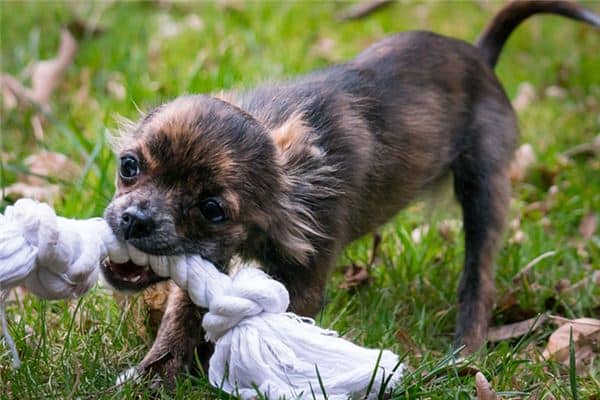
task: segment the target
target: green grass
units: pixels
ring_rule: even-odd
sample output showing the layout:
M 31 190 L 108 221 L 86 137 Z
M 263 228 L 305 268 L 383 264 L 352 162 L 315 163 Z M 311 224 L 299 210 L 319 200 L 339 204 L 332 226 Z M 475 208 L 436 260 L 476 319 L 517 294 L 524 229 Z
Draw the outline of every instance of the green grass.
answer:
M 43 149 L 64 153 L 84 169 L 79 179 L 61 184 L 62 197 L 55 205 L 60 214 L 75 217 L 99 216 L 112 194 L 115 161 L 104 138 L 107 130 L 116 128 L 115 115 L 136 118 L 138 112 L 181 94 L 255 85 L 263 80 L 297 74 L 350 58 L 371 43 L 391 33 L 411 29 L 427 29 L 472 41 L 501 4 L 495 3 L 399 3 L 360 21 L 339 23 L 334 14 L 348 5 L 341 3 L 246 3 L 234 8 L 210 3 L 178 3 L 167 9 L 152 3 L 0 2 L 1 71 L 18 76 L 32 60 L 54 57 L 61 25 L 78 16 L 98 19 L 107 32 L 98 38 L 84 40 L 74 62 L 54 96 L 43 140 L 36 140 L 29 122 L 32 110 L 2 110 L 0 143 L 5 157 L 0 176 L 2 188 L 16 181 L 24 170 L 22 159 Z M 592 284 L 564 294 L 555 290 L 560 281 L 575 283 L 600 268 L 600 236 L 585 241 L 577 230 L 583 215 L 600 210 L 600 161 L 595 158 L 561 162 L 561 153 L 578 144 L 591 141 L 600 131 L 600 33 L 559 17 L 541 16 L 527 22 L 511 38 L 501 58 L 497 73 L 512 98 L 525 80 L 535 86 L 538 98 L 519 113 L 523 143 L 532 143 L 539 160 L 529 178 L 515 185 L 510 218 L 521 218 L 522 243 L 509 241 L 515 230 L 509 230 L 498 259 L 497 282 L 499 297 L 514 288 L 523 312 L 549 312 L 567 317 L 600 317 L 600 289 Z M 474 377 L 447 362 L 456 311 L 456 291 L 463 254 L 460 233 L 445 241 L 433 227 L 418 244 L 411 239 L 411 232 L 423 222 L 425 206 L 416 203 L 380 230 L 384 241 L 372 271 L 373 283 L 351 293 L 337 288 L 342 279 L 342 264 L 368 262 L 372 237 L 365 237 L 344 251 L 328 291 L 328 302 L 318 321 L 364 345 L 388 348 L 403 355 L 414 372 L 404 380 L 396 398 L 466 399 L 474 397 Z M 142 385 L 128 384 L 117 390 L 113 386 L 118 373 L 140 361 L 152 339 L 139 329 L 140 303 L 133 298 L 127 307 L 119 306 L 107 290 L 98 287 L 78 301 L 45 302 L 29 296 L 9 305 L 10 328 L 24 364 L 20 370 L 11 369 L 9 350 L 0 341 L 0 398 L 148 398 L 153 394 Z M 491 345 L 470 360 L 505 397 L 542 399 L 573 398 L 573 389 L 581 400 L 600 394 L 599 358 L 576 377 L 563 365 L 538 360 L 553 327 L 547 325 L 525 338 Z M 163 398 L 228 397 L 209 388 L 204 378 L 181 377 L 174 392 L 159 392 Z M 180 23 L 190 14 L 198 15 L 203 25 L 199 31 L 187 27 L 174 37 L 159 36 L 166 17 Z M 531 275 L 516 287 L 511 278 L 531 260 L 550 250 L 557 253 L 537 264 Z M 559 188 L 548 211 L 525 212 L 528 205 L 548 198 L 551 184 Z M 117 79 L 125 86 L 126 96 L 120 100 L 107 89 L 108 82 Z M 545 87 L 558 84 L 566 90 L 565 98 L 544 97 Z M 449 208 L 432 221 L 460 217 L 457 208 Z M 495 311 L 495 324 L 512 320 L 508 312 Z M 335 45 L 324 55 L 317 44 L 327 39 Z M 3 197 L 0 210 L 10 203 Z

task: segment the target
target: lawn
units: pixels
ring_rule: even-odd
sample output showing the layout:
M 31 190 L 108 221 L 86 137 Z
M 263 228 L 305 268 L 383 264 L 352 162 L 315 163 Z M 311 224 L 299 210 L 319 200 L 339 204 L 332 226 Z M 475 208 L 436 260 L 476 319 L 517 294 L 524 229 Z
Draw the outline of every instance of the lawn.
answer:
M 403 30 L 428 29 L 472 42 L 501 4 L 497 2 L 396 3 L 360 20 L 341 22 L 336 17 L 348 3 L 286 2 L 280 3 L 221 1 L 215 3 L 5 2 L 0 3 L 1 70 L 27 83 L 27 67 L 34 61 L 55 57 L 61 27 L 77 18 L 97 24 L 105 31 L 98 35 L 84 34 L 75 58 L 54 93 L 37 134 L 30 123 L 36 111 L 26 107 L 11 108 L 3 100 L 0 145 L 2 159 L 0 181 L 3 190 L 17 181 L 32 178 L 24 159 L 43 150 L 62 153 L 78 167 L 67 177 L 37 177 L 36 185 L 56 184 L 61 192 L 53 205 L 61 215 L 81 218 L 100 215 L 112 194 L 116 162 L 105 136 L 117 127 L 117 115 L 135 119 L 139 112 L 179 95 L 255 85 L 262 81 L 299 74 L 351 58 L 363 48 L 386 35 Z M 530 143 L 537 156 L 529 172 L 512 186 L 511 221 L 497 264 L 498 303 L 492 324 L 501 325 L 546 313 L 571 319 L 583 317 L 600 318 L 600 287 L 586 280 L 600 269 L 600 237 L 593 224 L 600 216 L 600 160 L 597 155 L 572 155 L 571 148 L 593 141 L 600 133 L 600 32 L 556 16 L 539 16 L 523 24 L 510 39 L 496 70 L 511 99 L 518 99 L 523 143 Z M 475 397 L 473 370 L 481 370 L 504 398 L 558 399 L 563 398 L 599 399 L 600 358 L 589 359 L 577 369 L 540 358 L 555 325 L 551 321 L 523 337 L 492 343 L 469 359 L 469 368 L 448 362 L 456 310 L 456 290 L 463 257 L 462 234 L 456 226 L 461 214 L 448 200 L 432 214 L 425 203 L 415 203 L 380 230 L 381 244 L 371 264 L 373 235 L 365 237 L 345 250 L 329 286 L 327 303 L 317 321 L 363 345 L 387 348 L 404 355 L 412 370 L 392 398 L 467 399 Z M 0 398 L 148 398 L 154 394 L 143 385 L 114 386 L 117 374 L 140 361 L 153 340 L 143 325 L 144 308 L 139 296 L 117 301 L 106 287 L 98 287 L 77 301 L 43 301 L 28 295 L 9 302 L 10 328 L 24 365 L 18 370 L 12 369 L 9 349 L 0 341 Z M 228 398 L 212 389 L 202 377 L 181 377 L 174 392 L 158 391 L 160 398 Z M 369 266 L 370 280 L 350 290 L 342 289 L 345 265 Z M 539 256 L 545 256 L 519 279 L 514 279 L 524 267 Z M 1 211 L 15 198 L 2 195 Z M 589 4 L 600 13 L 600 4 Z

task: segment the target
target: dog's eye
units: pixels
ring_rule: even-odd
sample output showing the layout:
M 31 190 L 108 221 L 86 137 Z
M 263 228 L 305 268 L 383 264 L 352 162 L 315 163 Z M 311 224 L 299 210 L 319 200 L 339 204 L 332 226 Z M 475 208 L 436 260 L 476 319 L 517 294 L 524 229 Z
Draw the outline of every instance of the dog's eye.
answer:
M 138 161 L 133 157 L 128 155 L 121 158 L 120 163 L 120 168 L 119 173 L 121 177 L 126 180 L 134 178 L 139 174 L 139 168 Z
M 225 221 L 226 217 L 225 212 L 217 200 L 212 198 L 204 200 L 200 205 L 200 210 L 203 216 L 209 221 L 213 223 L 219 223 Z

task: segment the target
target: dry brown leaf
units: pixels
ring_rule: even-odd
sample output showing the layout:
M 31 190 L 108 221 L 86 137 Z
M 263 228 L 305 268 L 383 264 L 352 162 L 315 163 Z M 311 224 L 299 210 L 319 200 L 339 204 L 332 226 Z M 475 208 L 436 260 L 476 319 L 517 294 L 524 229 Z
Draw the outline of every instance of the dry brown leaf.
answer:
M 458 234 L 462 226 L 462 221 L 455 219 L 447 219 L 449 220 L 444 220 L 439 223 L 437 228 L 440 236 L 447 242 L 453 242 Z
M 0 89 L 2 94 L 3 104 L 4 109 L 8 111 L 13 109 L 17 107 L 18 103 L 18 99 L 13 92 L 8 86 L 5 82 L 5 77 L 0 75 Z
M 523 181 L 526 177 L 529 171 L 531 166 L 536 162 L 536 156 L 532 146 L 529 144 L 523 144 L 516 150 L 514 158 L 510 166 L 509 174 L 512 181 L 514 182 Z
M 598 348 L 598 343 L 600 340 L 600 320 L 589 318 L 582 318 L 571 320 L 562 318 L 552 317 L 553 321 L 560 325 L 558 329 L 549 337 L 548 344 L 542 355 L 546 359 L 553 359 L 565 365 L 569 365 L 569 343 L 571 328 L 572 332 L 575 352 L 576 365 L 580 365 L 585 362 L 596 353 L 593 351 Z
M 362 18 L 367 16 L 380 9 L 393 3 L 393 1 L 389 0 L 373 0 L 361 2 L 349 8 L 338 14 L 337 19 L 341 21 L 353 20 Z
M 314 44 L 310 50 L 311 54 L 327 59 L 329 59 L 332 51 L 335 47 L 336 43 L 333 38 L 326 37 L 322 37 Z
M 9 106 L 16 106 L 16 102 L 19 101 L 26 103 L 29 103 L 32 96 L 31 90 L 23 86 L 17 79 L 10 75 L 5 74 L 0 77 L 0 83 L 2 87 L 2 92 L 4 97 L 4 101 L 7 102 L 7 98 L 8 100 Z
M 196 31 L 202 30 L 204 27 L 204 22 L 200 17 L 194 14 L 188 15 L 185 19 L 178 21 L 172 18 L 171 14 L 167 13 L 158 14 L 158 27 L 159 25 L 158 37 L 153 40 L 160 40 L 160 38 L 173 38 L 179 35 L 183 32 L 188 29 Z
M 0 152 L 0 161 L 4 163 L 7 163 L 13 161 L 15 158 L 13 154 L 1 151 Z
M 31 94 L 32 99 L 40 104 L 47 105 L 50 99 L 51 94 L 60 82 L 64 73 L 67 68 L 73 61 L 77 47 L 77 42 L 67 29 L 62 29 L 61 36 L 60 45 L 56 59 L 40 61 L 36 63 L 32 66 L 32 89 Z
M 600 286 L 600 270 L 595 270 L 591 275 L 586 277 L 570 286 L 562 290 L 567 293 L 581 288 L 586 287 L 591 284 L 591 285 L 595 285 Z
M 143 291 L 143 299 L 148 311 L 149 321 L 153 329 L 158 328 L 165 310 L 169 292 L 170 290 L 170 281 L 165 281 L 149 287 Z
M 516 111 L 521 111 L 528 107 L 531 103 L 531 102 L 535 100 L 536 96 L 535 88 L 531 83 L 527 82 L 523 82 L 518 86 L 517 93 L 515 99 L 511 102 Z
M 419 347 L 415 341 L 412 338 L 408 332 L 403 329 L 399 328 L 395 333 L 395 337 L 397 342 L 398 342 L 402 345 L 404 349 L 408 349 L 411 353 L 412 356 L 419 355 L 420 351 Z
M 367 267 L 354 264 L 352 264 L 346 268 L 344 274 L 344 279 L 339 288 L 348 290 L 366 284 L 370 281 L 370 276 Z
M 583 217 L 581 221 L 578 229 L 582 236 L 587 240 L 593 236 L 596 231 L 597 227 L 597 215 L 592 212 Z
M 533 268 L 543 260 L 550 257 L 554 256 L 556 253 L 556 251 L 549 251 L 544 253 L 543 253 L 531 261 L 516 274 L 513 278 L 513 282 L 515 285 L 520 283 L 523 279 L 525 277 L 530 273 Z
M 491 385 L 482 373 L 478 372 L 475 376 L 476 390 L 477 396 L 477 400 L 500 400 L 496 394 L 492 388 Z
M 77 47 L 77 42 L 66 28 L 61 31 L 61 38 L 57 57 L 53 59 L 40 61 L 35 63 L 30 67 L 31 73 L 31 88 L 26 87 L 13 77 L 7 74 L 3 75 L 0 80 L 4 93 L 8 89 L 19 100 L 26 104 L 35 103 L 44 109 L 49 110 L 49 101 L 52 93 L 59 84 L 66 69 L 72 63 Z
M 127 91 L 123 83 L 123 78 L 121 74 L 117 73 L 114 73 L 109 76 L 106 86 L 107 91 L 117 100 L 124 100 L 126 96 Z
M 49 182 L 47 178 L 54 179 L 59 179 L 65 181 L 70 181 L 74 180 L 80 175 L 80 167 L 72 161 L 66 156 L 60 153 L 47 151 L 42 152 L 31 155 L 26 158 L 24 162 L 31 174 L 20 176 L 20 181 L 32 185 L 44 186 Z
M 526 236 L 523 230 L 519 229 L 509 238 L 509 243 L 512 244 L 519 244 L 523 243 L 526 237 Z
M 413 243 L 418 244 L 422 241 L 423 237 L 424 237 L 428 234 L 429 230 L 429 225 L 427 224 L 423 224 L 412 230 L 411 234 L 411 238 L 413 242 Z
M 559 86 L 555 85 L 552 85 L 547 87 L 544 91 L 545 96 L 551 98 L 563 99 L 567 97 L 567 91 L 563 88 Z
M 70 181 L 76 179 L 80 172 L 79 167 L 72 161 L 62 154 L 53 152 L 43 151 L 25 158 L 24 163 L 30 173 L 18 175 L 19 181 L 4 188 L 4 193 L 6 197 L 14 201 L 21 198 L 32 198 L 39 201 L 49 203 L 51 206 L 60 195 L 60 186 L 49 182 L 49 180 L 56 179 L 66 181 Z
M 569 157 L 583 156 L 592 157 L 600 153 L 600 135 L 597 135 L 592 142 L 580 144 L 568 150 L 563 153 L 564 156 Z
M 58 185 L 42 185 L 44 186 L 32 185 L 22 182 L 18 182 L 4 188 L 3 192 L 5 197 L 13 202 L 21 198 L 31 198 L 41 202 L 45 202 L 52 206 L 60 194 L 60 189 Z
M 487 334 L 487 339 L 491 342 L 498 342 L 523 336 L 524 335 L 531 331 L 532 332 L 536 330 L 548 320 L 548 314 L 542 314 L 541 316 L 510 324 L 502 325 L 503 326 L 490 327 Z

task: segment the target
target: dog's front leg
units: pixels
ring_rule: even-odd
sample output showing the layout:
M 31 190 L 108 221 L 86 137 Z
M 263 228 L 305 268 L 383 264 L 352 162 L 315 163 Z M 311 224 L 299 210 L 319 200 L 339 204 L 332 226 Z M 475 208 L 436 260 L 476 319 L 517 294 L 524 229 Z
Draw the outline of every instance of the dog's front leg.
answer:
M 204 310 L 194 305 L 187 293 L 172 282 L 169 289 L 169 295 L 165 311 L 155 340 L 150 350 L 136 369 L 136 374 L 152 377 L 154 386 L 161 386 L 172 387 L 177 376 L 187 373 L 198 372 L 194 361 L 196 355 L 202 363 L 202 368 L 207 371 L 208 361 L 212 352 L 212 345 L 204 340 L 204 332 L 201 325 Z

